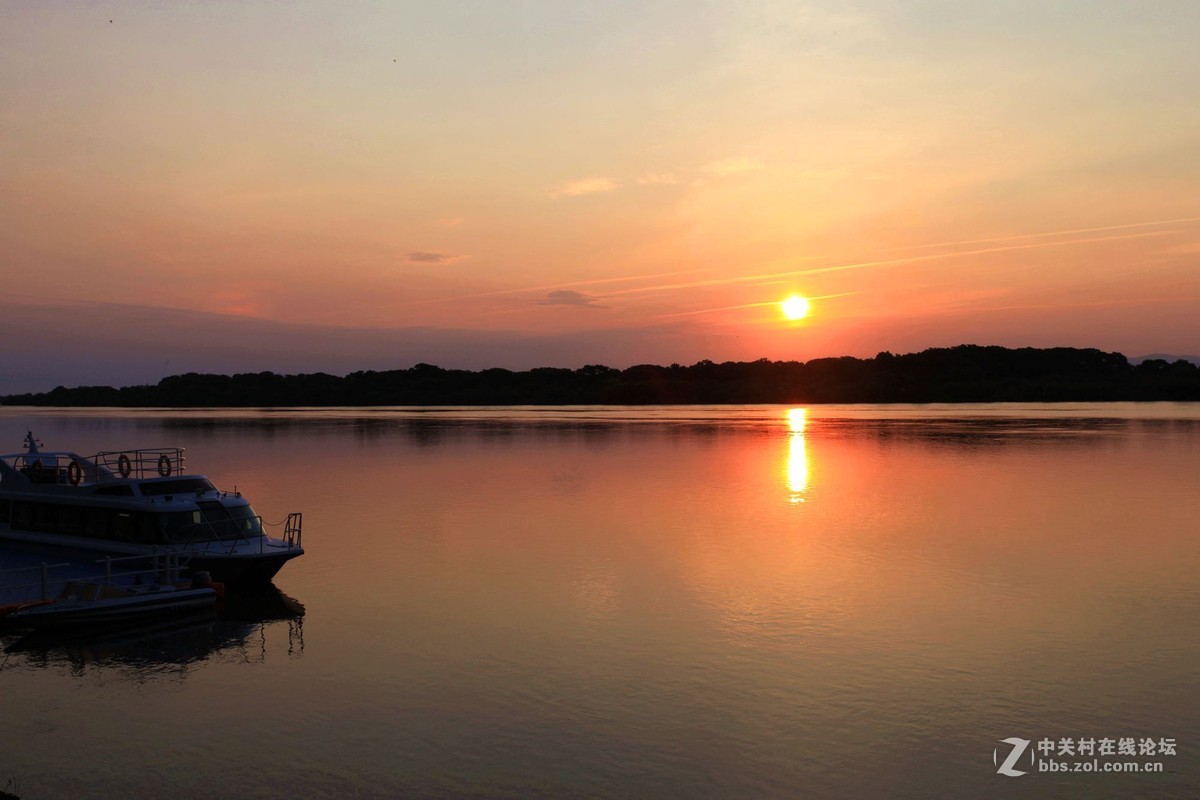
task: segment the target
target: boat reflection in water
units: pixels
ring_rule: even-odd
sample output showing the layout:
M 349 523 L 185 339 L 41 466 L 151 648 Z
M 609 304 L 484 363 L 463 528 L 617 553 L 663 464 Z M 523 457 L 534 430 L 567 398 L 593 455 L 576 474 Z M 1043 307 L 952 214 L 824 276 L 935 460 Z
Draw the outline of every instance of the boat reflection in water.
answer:
M 115 667 L 134 671 L 142 678 L 158 674 L 186 675 L 192 668 L 207 661 L 257 663 L 266 661 L 268 640 L 277 645 L 280 637 L 286 637 L 288 658 L 302 657 L 304 650 L 303 626 L 304 606 L 270 584 L 241 590 L 229 588 L 216 610 L 207 609 L 188 616 L 129 625 L 28 633 L 0 638 L 5 656 L 0 668 L 14 666 L 11 660 L 20 658 L 25 668 L 68 666 L 79 676 L 90 669 Z

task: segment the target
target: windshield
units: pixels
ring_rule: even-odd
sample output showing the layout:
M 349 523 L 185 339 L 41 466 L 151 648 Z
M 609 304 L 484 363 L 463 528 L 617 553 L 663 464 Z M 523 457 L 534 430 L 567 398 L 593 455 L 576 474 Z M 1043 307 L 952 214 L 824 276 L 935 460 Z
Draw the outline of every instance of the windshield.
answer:
M 225 507 L 220 502 L 199 502 L 197 510 L 170 513 L 163 515 L 164 532 L 169 541 L 177 543 L 250 538 L 262 535 L 261 520 L 250 506 Z

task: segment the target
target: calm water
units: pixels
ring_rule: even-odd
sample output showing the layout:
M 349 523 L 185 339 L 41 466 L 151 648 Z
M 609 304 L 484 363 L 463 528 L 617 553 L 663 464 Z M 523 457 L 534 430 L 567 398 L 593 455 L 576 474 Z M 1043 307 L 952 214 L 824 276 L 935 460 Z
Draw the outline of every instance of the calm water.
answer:
M 0 451 L 17 451 L 27 425 L 49 446 L 85 451 L 167 445 L 187 447 L 189 467 L 248 495 L 269 523 L 303 510 L 307 555 L 284 568 L 273 597 L 176 631 L 89 642 L 0 639 L 0 790 L 10 780 L 24 800 L 63 797 L 640 797 L 653 798 L 1194 797 L 1200 795 L 1200 404 L 1051 406 L 406 410 L 124 412 L 0 409 Z M 1041 739 L 1174 739 L 1176 755 L 1100 757 L 1097 762 L 1162 762 L 1163 773 L 1044 773 L 1028 759 Z M 1017 778 L 996 774 L 1012 736 L 1032 741 Z

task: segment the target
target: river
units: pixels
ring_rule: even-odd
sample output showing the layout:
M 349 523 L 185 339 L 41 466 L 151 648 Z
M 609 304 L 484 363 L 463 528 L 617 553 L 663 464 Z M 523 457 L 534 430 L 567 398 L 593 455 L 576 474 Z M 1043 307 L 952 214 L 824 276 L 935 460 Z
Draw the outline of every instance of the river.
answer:
M 73 410 L 0 408 L 0 450 L 16 452 L 28 427 L 50 448 L 81 452 L 167 446 L 186 447 L 188 469 L 247 495 L 268 524 L 303 511 L 305 554 L 278 574 L 272 594 L 180 629 L 45 643 L 11 635 L 0 638 L 0 787 L 29 800 L 60 797 L 659 798 L 1195 797 L 1200 794 L 1200 584 L 1200 404 L 1075 404 L 1055 405 L 239 410 Z

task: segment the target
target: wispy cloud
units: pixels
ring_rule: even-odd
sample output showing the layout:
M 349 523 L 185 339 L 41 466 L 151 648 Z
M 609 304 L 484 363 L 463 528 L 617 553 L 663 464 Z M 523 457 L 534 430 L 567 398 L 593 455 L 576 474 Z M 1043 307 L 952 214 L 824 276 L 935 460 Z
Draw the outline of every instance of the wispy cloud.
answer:
M 443 217 L 437 219 L 436 222 L 439 226 L 446 228 L 452 228 L 457 227 L 464 222 L 464 217 Z
M 592 308 L 604 308 L 605 306 L 598 305 L 595 298 L 573 290 L 556 290 L 548 293 L 535 302 L 540 305 L 561 305 Z
M 463 256 L 435 252 L 423 251 L 413 251 L 407 254 L 407 261 L 417 263 L 444 264 L 453 263 L 462 259 Z
M 569 182 L 555 189 L 551 194 L 556 197 L 569 196 L 576 196 L 614 191 L 620 186 L 616 181 L 605 177 L 590 177 Z
M 720 159 L 686 169 L 671 169 L 644 173 L 638 176 L 621 180 L 605 177 L 590 177 L 568 182 L 552 190 L 553 197 L 570 197 L 616 191 L 628 185 L 652 186 L 698 185 L 711 178 L 722 178 L 757 172 L 766 168 L 759 158 L 741 155 Z

